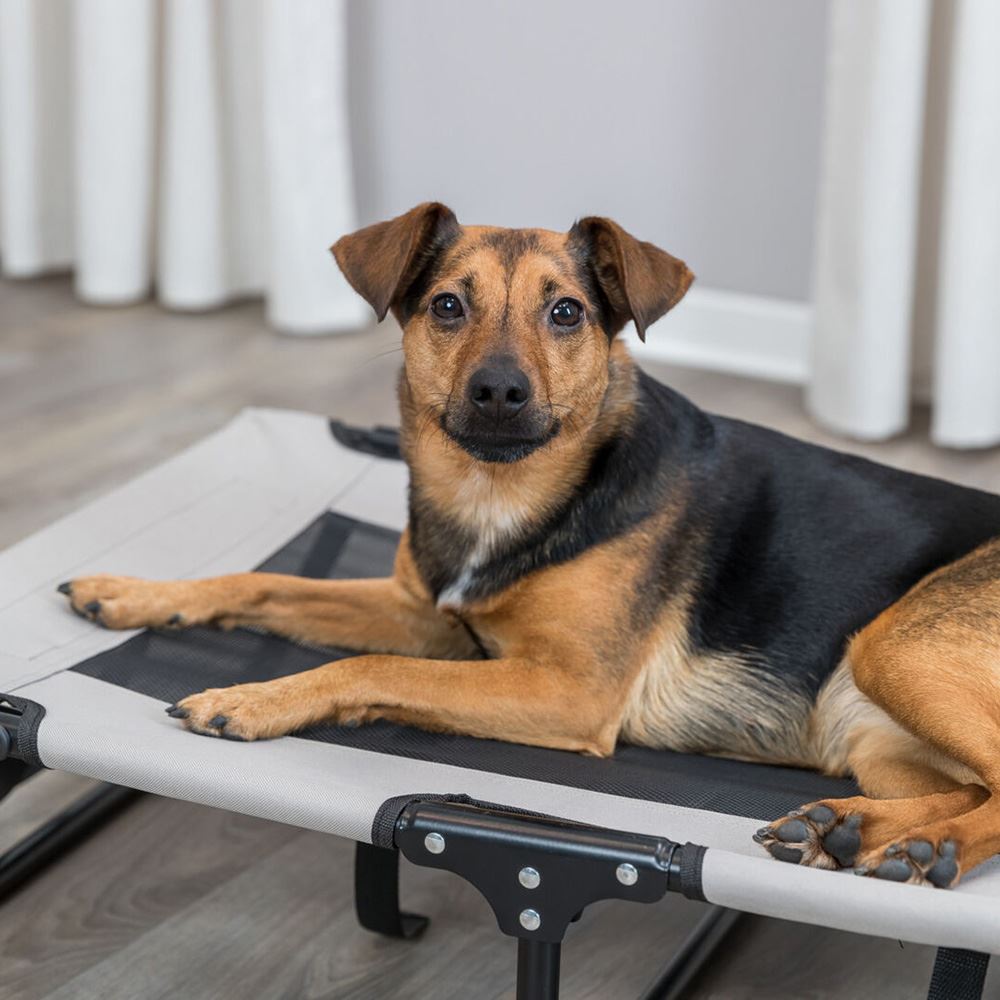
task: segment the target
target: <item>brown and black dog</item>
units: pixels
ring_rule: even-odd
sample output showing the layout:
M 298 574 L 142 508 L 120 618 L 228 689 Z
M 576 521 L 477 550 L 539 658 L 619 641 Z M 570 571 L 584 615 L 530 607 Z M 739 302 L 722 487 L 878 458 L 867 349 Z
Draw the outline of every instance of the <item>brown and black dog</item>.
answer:
M 197 581 L 153 582 L 97 575 L 62 585 L 77 610 L 109 627 L 253 626 L 295 639 L 368 651 L 297 675 L 194 694 L 168 710 L 196 733 L 250 740 L 279 736 L 320 721 L 359 722 L 382 718 L 432 729 L 608 756 L 621 741 L 855 775 L 866 797 L 812 803 L 758 832 L 757 840 L 779 859 L 825 868 L 852 866 L 877 877 L 947 886 L 1000 848 L 1000 498 L 887 468 L 704 412 L 636 369 L 618 335 L 630 319 L 640 334 L 682 298 L 693 277 L 682 262 L 602 218 L 583 218 L 567 233 L 460 226 L 450 210 L 435 202 L 341 239 L 332 249 L 346 277 L 382 319 L 391 309 L 402 326 L 405 363 L 399 381 L 403 452 L 410 469 L 410 516 L 391 579 L 323 581 L 254 573 Z

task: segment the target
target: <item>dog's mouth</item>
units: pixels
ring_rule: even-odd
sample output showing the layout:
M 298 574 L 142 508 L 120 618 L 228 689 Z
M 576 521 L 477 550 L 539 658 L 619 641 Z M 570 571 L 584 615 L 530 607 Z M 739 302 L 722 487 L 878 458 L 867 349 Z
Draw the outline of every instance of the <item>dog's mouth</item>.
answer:
M 518 432 L 513 428 L 475 429 L 449 426 L 447 415 L 443 414 L 440 420 L 441 429 L 469 455 L 481 462 L 509 464 L 523 459 L 555 438 L 562 428 L 559 419 L 553 419 L 541 433 L 528 433 Z

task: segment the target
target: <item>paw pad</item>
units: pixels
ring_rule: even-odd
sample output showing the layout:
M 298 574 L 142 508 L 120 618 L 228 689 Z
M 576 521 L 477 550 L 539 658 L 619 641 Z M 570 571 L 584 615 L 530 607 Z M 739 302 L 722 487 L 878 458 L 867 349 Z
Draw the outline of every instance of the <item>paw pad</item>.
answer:
M 860 830 L 862 819 L 861 815 L 855 814 L 845 818 L 843 822 L 834 826 L 822 839 L 822 845 L 825 851 L 837 860 L 842 867 L 851 867 L 861 847 L 861 837 Z
M 904 882 L 910 879 L 912 872 L 910 865 L 905 860 L 898 858 L 889 858 L 875 869 L 874 876 L 877 878 L 900 882 Z
M 754 837 L 755 841 L 763 846 L 778 860 L 829 869 L 851 866 L 861 845 L 860 829 L 863 817 L 854 814 L 839 819 L 835 809 L 819 803 L 806 810 L 796 810 L 778 822 L 759 830 Z
M 790 819 L 775 829 L 774 834 L 778 839 L 785 843 L 805 841 L 809 835 L 809 829 L 804 821 L 797 819 Z
M 882 850 L 880 863 L 877 857 L 857 869 L 857 874 L 899 882 L 918 884 L 929 884 L 939 888 L 948 888 L 958 879 L 959 867 L 957 859 L 957 846 L 954 841 L 944 840 L 936 845 L 926 839 L 917 839 L 901 844 L 891 844 Z

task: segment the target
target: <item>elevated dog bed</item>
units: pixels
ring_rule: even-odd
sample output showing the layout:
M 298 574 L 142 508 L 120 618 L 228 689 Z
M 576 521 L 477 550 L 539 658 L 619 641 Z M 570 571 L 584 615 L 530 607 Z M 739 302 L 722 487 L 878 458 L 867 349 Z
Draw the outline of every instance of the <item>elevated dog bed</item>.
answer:
M 399 532 L 405 523 L 406 473 L 392 431 L 358 432 L 310 414 L 249 409 L 217 434 L 104 498 L 8 550 L 0 558 L 0 730 L 12 758 L 133 788 L 257 816 L 395 849 L 419 863 L 454 868 L 485 891 L 505 932 L 555 948 L 574 906 L 609 895 L 644 900 L 674 889 L 721 907 L 978 953 L 1000 952 L 1000 863 L 995 859 L 946 892 L 775 863 L 751 838 L 757 827 L 812 798 L 856 794 L 853 783 L 802 771 L 622 746 L 611 759 L 427 733 L 382 722 L 358 728 L 318 726 L 291 738 L 245 744 L 194 736 L 164 714 L 164 706 L 205 687 L 269 678 L 318 665 L 347 651 L 309 648 L 250 631 L 111 632 L 74 617 L 54 587 L 67 578 L 102 571 L 158 578 L 206 576 L 255 568 L 320 577 L 362 577 L 388 574 Z M 553 952 L 529 946 L 522 955 L 522 996 L 553 996 Z M 358 899 L 370 925 L 393 933 L 391 907 Z M 492 885 L 501 840 L 516 870 L 503 885 Z M 559 887 L 543 870 L 571 860 L 576 887 Z M 966 955 L 954 975 L 980 977 L 986 963 Z M 540 870 L 545 892 L 525 884 L 520 868 Z M 385 877 L 386 865 L 368 861 L 367 870 Z

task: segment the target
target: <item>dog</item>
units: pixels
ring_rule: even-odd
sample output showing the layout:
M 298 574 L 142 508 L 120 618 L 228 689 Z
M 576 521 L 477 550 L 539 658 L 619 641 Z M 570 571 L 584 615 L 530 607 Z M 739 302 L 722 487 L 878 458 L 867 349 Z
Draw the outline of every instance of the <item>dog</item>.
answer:
M 946 887 L 1000 849 L 1000 604 L 1000 497 L 895 470 L 704 411 L 636 368 L 619 334 L 630 320 L 640 336 L 683 297 L 694 277 L 683 262 L 603 217 L 582 218 L 567 233 L 460 225 L 447 206 L 431 202 L 340 239 L 331 249 L 345 277 L 382 320 L 391 310 L 403 329 L 404 365 L 398 381 L 402 452 L 410 468 L 409 518 L 390 579 L 323 581 L 260 573 L 163 583 L 99 574 L 60 585 L 78 612 L 109 628 L 254 627 L 307 643 L 351 648 L 365 653 L 292 676 L 195 693 L 167 711 L 196 733 L 245 740 L 278 737 L 317 722 L 362 723 L 378 718 L 439 731 L 607 756 L 619 741 L 854 776 L 865 795 L 812 802 L 764 827 L 755 837 L 777 860 L 823 868 L 851 867 L 872 877 Z

